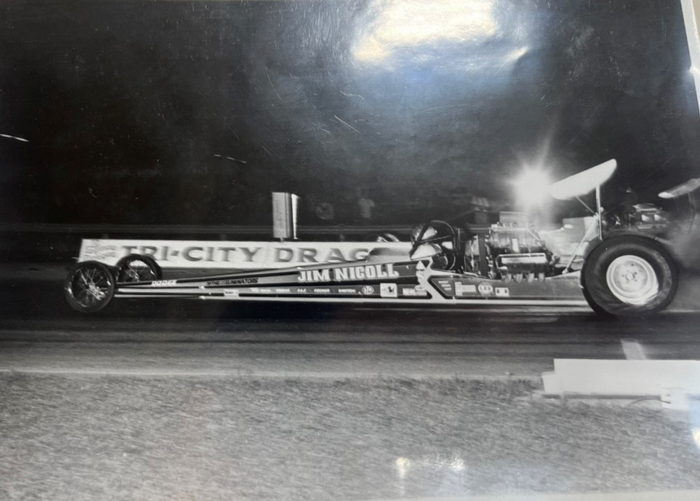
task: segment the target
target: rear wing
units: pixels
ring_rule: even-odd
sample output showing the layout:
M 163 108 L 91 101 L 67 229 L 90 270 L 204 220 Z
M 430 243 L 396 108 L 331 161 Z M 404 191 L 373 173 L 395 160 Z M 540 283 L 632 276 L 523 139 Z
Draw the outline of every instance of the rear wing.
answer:
M 567 200 L 583 196 L 598 188 L 610 178 L 616 169 L 617 163 L 614 158 L 605 162 L 556 182 L 549 186 L 549 192 L 552 197 L 559 200 Z
M 700 178 L 692 178 L 687 181 L 683 183 L 672 188 L 666 190 L 659 193 L 658 196 L 663 199 L 674 199 L 678 198 L 682 196 L 689 195 L 699 188 L 700 188 Z
M 549 186 L 549 192 L 552 197 L 559 200 L 567 200 L 576 198 L 587 208 L 589 207 L 579 198 L 595 190 L 596 202 L 596 208 L 595 213 L 590 209 L 594 214 L 596 218 L 598 233 L 598 238 L 602 240 L 603 236 L 602 216 L 603 210 L 601 196 L 601 185 L 608 181 L 615 171 L 617 167 L 617 163 L 615 158 L 561 180 Z M 567 265 L 567 269 L 569 269 L 574 259 Z M 580 243 L 581 245 L 586 238 L 587 233 Z

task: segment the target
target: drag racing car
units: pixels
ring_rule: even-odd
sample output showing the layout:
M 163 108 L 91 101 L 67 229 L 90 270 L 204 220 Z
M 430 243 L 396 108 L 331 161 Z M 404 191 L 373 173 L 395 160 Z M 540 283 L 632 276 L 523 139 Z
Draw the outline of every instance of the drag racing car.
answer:
M 90 313 L 102 310 L 116 298 L 187 298 L 205 300 L 254 301 L 437 305 L 582 305 L 587 302 L 598 314 L 609 316 L 624 316 L 654 313 L 664 309 L 673 299 L 678 283 L 677 260 L 667 236 L 671 224 L 665 212 L 649 204 L 637 205 L 618 214 L 604 212 L 599 189 L 613 174 L 617 165 L 614 159 L 548 186 L 549 195 L 559 200 L 578 199 L 595 191 L 596 206 L 591 211 L 590 223 L 574 250 L 566 258 L 550 247 L 537 229 L 517 218 L 504 218 L 485 232 L 473 232 L 466 228 L 457 228 L 445 221 L 431 221 L 414 228 L 407 251 L 378 247 L 361 260 L 229 273 L 197 277 L 164 278 L 160 267 L 152 257 L 132 254 L 122 259 L 113 267 L 96 261 L 79 262 L 69 273 L 63 286 L 69 306 L 79 311 Z M 665 193 L 671 197 L 686 195 L 700 186 L 692 180 Z

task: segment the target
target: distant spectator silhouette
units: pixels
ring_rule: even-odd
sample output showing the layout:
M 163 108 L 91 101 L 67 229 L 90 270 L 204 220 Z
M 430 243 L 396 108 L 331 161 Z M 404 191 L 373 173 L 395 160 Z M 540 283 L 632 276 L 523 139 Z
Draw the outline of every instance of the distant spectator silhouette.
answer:
M 366 190 L 358 189 L 357 194 L 358 194 L 357 207 L 359 216 L 358 221 L 363 224 L 370 224 L 373 219 L 373 210 L 376 206 L 375 202 L 368 196 Z
M 335 217 L 335 213 L 333 205 L 330 202 L 322 201 L 317 203 L 314 209 L 314 212 L 317 218 L 325 222 L 330 223 L 334 221 Z

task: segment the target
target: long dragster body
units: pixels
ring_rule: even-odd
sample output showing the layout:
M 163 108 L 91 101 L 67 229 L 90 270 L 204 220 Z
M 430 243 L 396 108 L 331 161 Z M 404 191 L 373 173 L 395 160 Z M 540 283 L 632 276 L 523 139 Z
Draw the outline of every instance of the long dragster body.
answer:
M 389 261 L 371 255 L 367 260 L 342 263 L 236 273 L 196 278 L 188 278 L 116 284 L 114 296 L 123 298 L 168 297 L 246 301 L 317 301 L 327 303 L 410 303 L 414 304 L 437 303 L 477 303 L 531 305 L 542 304 L 585 305 L 577 273 L 538 280 L 520 282 L 488 279 L 469 273 L 457 273 L 432 269 L 428 261 L 412 262 L 408 258 Z
M 600 202 L 600 186 L 614 173 L 616 162 L 611 160 L 548 186 L 551 197 L 562 200 L 578 198 L 592 191 L 596 192 L 596 210 L 575 248 L 566 253 L 547 242 L 543 232 L 508 213 L 485 233 L 478 234 L 443 221 L 431 221 L 415 228 L 411 235 L 410 250 L 378 246 L 362 260 L 230 273 L 208 276 L 164 279 L 159 265 L 152 257 L 132 254 L 122 258 L 113 267 L 97 261 L 84 261 L 77 264 L 67 276 L 64 289 L 68 303 L 80 312 L 96 312 L 110 304 L 113 298 L 184 298 L 208 300 L 441 305 L 476 304 L 534 306 L 541 305 L 568 306 L 588 304 L 599 314 L 609 316 L 630 316 L 654 313 L 663 310 L 673 299 L 678 285 L 678 261 L 673 246 L 664 235 L 678 233 L 680 226 L 668 220 L 662 210 L 650 204 L 640 204 L 620 214 L 605 212 Z M 693 179 L 661 194 L 661 198 L 690 197 L 700 186 L 700 180 Z M 693 216 L 684 231 L 691 232 Z

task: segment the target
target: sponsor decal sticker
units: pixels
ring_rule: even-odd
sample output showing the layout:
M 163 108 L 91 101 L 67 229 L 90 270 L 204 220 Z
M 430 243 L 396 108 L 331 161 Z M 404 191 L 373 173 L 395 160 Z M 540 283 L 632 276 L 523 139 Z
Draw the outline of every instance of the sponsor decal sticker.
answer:
M 367 285 L 362 287 L 361 292 L 364 295 L 373 295 L 375 292 L 375 290 L 373 286 Z
M 158 280 L 151 282 L 150 286 L 153 287 L 165 287 L 172 286 L 176 285 L 176 280 Z
M 224 289 L 223 294 L 226 297 L 231 297 L 236 298 L 240 297 L 240 294 L 238 289 Z
M 394 298 L 398 297 L 398 289 L 397 284 L 393 283 L 380 283 L 380 296 L 384 298 Z
M 206 286 L 222 286 L 239 285 L 243 285 L 258 284 L 258 278 L 253 278 L 251 277 L 249 278 L 228 279 L 220 280 L 206 281 Z
M 369 265 L 313 270 L 300 270 L 297 280 L 300 282 L 306 283 L 311 282 L 328 282 L 332 281 L 336 282 L 395 278 L 399 278 L 399 273 L 395 271 L 392 264 L 379 264 L 375 265 Z
M 300 271 L 297 280 L 300 282 L 330 282 L 330 269 L 324 269 L 322 270 L 304 270 Z
M 465 284 L 461 282 L 455 282 L 455 294 L 458 296 L 462 296 L 470 294 L 476 294 L 477 290 L 476 285 L 472 284 Z
M 449 295 L 453 293 L 453 285 L 450 279 L 439 279 L 438 278 L 437 283 L 440 289 L 445 293 Z
M 494 290 L 492 285 L 488 283 L 482 283 L 478 285 L 478 291 L 481 295 L 488 296 L 493 294 Z
M 510 296 L 509 289 L 506 287 L 496 287 L 495 290 L 495 295 L 498 297 L 508 297 Z
M 401 295 L 407 297 L 423 297 L 427 295 L 425 288 L 419 285 L 411 287 L 401 287 Z

